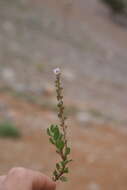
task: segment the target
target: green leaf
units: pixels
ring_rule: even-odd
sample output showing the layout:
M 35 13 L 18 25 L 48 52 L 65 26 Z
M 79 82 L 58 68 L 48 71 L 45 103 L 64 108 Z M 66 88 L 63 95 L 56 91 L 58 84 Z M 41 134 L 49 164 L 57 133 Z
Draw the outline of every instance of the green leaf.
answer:
M 62 132 L 59 136 L 59 140 L 62 140 L 63 135 Z
M 56 178 L 58 175 L 57 171 L 55 170 L 53 173 L 53 174 Z
M 53 136 L 52 135 L 49 128 L 47 128 L 47 133 L 49 136 Z
M 70 147 L 67 147 L 65 151 L 65 155 L 66 155 L 70 154 Z
M 56 126 L 52 125 L 50 127 L 51 132 L 54 133 L 54 129 L 55 127 Z
M 63 176 L 61 176 L 60 179 L 62 182 L 67 182 L 67 177 Z
M 67 166 L 65 165 L 67 164 L 73 160 L 64 160 L 66 161 L 62 161 L 60 162 L 63 167 Z
M 49 141 L 53 144 L 55 144 L 54 140 L 51 138 L 49 138 Z
M 68 173 L 69 172 L 69 168 L 68 167 L 64 169 L 64 173 Z
M 63 167 L 65 167 L 66 163 L 66 159 L 65 161 L 61 161 L 62 168 Z
M 56 166 L 56 167 L 59 172 L 61 168 L 59 163 L 57 163 Z
M 55 127 L 54 130 L 54 139 L 57 140 L 60 134 L 59 131 L 58 127 Z
M 64 147 L 64 142 L 62 140 L 58 140 L 56 143 L 57 148 L 60 150 L 62 150 Z

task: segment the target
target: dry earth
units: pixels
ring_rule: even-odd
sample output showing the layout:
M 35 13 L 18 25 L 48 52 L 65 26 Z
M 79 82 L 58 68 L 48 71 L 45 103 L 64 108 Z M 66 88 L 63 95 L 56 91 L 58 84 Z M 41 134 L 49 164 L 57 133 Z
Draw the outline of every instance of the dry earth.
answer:
M 64 184 L 58 184 L 58 189 L 68 189 L 72 188 L 82 190 L 84 189 L 89 190 L 113 190 L 111 189 L 120 190 L 125 190 L 127 187 L 127 180 L 126 182 L 127 170 L 126 164 L 127 156 L 127 133 L 126 129 L 119 129 L 112 125 L 102 124 L 98 125 L 92 124 L 80 126 L 77 122 L 74 117 L 71 117 L 69 123 L 69 139 L 71 139 L 72 148 L 72 152 L 71 156 L 74 161 L 70 166 L 71 170 L 68 183 Z M 51 144 L 49 144 L 47 135 L 46 134 L 46 128 L 49 124 L 53 122 L 57 122 L 55 117 L 54 112 L 43 110 L 45 109 L 39 107 L 11 97 L 7 95 L 3 94 L 0 96 L 0 100 L 7 106 L 13 120 L 16 124 L 18 128 L 22 131 L 22 138 L 18 140 L 0 139 L 0 164 L 1 162 L 0 171 L 1 174 L 5 173 L 12 167 L 19 166 L 28 167 L 36 170 L 40 170 L 50 176 L 51 176 L 51 172 L 55 163 L 58 158 Z

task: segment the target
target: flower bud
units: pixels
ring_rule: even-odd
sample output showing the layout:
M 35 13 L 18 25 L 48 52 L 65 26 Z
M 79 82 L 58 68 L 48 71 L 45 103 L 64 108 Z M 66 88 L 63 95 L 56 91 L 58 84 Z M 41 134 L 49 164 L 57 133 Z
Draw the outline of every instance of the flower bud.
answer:
M 53 71 L 55 75 L 57 75 L 61 73 L 60 68 L 55 68 Z

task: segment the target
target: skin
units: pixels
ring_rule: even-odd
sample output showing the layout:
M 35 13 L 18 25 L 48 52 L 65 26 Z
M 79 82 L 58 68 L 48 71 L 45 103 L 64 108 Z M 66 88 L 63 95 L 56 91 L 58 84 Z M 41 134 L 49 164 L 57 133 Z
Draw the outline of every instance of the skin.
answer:
M 41 173 L 37 171 L 34 171 L 32 170 L 19 167 L 18 167 L 11 169 L 8 173 L 8 174 L 4 176 L 0 176 L 0 190 L 55 190 L 56 188 L 56 184 L 48 177 Z

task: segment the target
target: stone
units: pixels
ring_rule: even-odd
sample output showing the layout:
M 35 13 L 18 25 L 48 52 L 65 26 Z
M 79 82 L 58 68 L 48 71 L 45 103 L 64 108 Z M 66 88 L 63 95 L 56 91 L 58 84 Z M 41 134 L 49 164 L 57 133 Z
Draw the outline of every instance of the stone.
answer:
M 64 78 L 70 82 L 74 81 L 75 80 L 75 76 L 73 72 L 69 70 L 63 70 L 62 74 Z
M 4 80 L 10 83 L 13 83 L 15 79 L 15 75 L 14 71 L 10 68 L 4 68 L 2 71 L 2 76 Z
M 88 183 L 87 189 L 90 190 L 101 190 L 100 185 L 93 182 L 89 184 Z
M 85 123 L 89 122 L 93 120 L 92 116 L 86 112 L 78 112 L 76 118 L 79 122 Z

